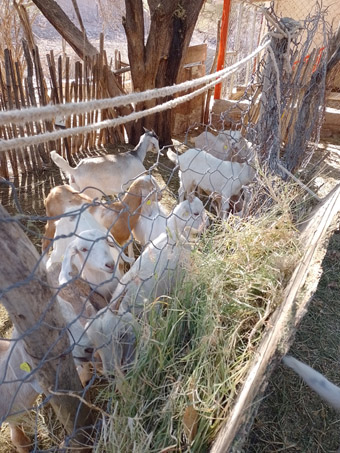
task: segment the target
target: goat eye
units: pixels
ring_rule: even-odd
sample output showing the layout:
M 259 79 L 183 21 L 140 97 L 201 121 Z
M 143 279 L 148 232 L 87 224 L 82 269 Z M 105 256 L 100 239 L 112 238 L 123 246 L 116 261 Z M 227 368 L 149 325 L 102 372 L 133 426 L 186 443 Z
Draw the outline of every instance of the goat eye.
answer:
M 113 240 L 111 239 L 107 239 L 107 243 L 109 247 L 114 248 L 115 246 L 115 244 Z
M 82 252 L 88 252 L 88 249 L 85 247 L 83 247 L 79 250 Z
M 195 216 L 199 216 L 199 214 L 200 213 L 196 212 L 192 214 Z

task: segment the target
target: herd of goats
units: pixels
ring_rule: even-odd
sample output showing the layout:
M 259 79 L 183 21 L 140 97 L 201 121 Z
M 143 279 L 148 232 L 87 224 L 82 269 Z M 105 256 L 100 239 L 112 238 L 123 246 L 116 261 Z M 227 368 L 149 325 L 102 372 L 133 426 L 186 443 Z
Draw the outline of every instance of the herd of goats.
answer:
M 206 131 L 195 139 L 195 147 L 179 155 L 168 148 L 167 157 L 178 167 L 180 184 L 177 204 L 170 213 L 161 203 L 162 191 L 155 179 L 145 168 L 143 163 L 148 150 L 160 154 L 158 138 L 153 131 L 145 131 L 135 149 L 124 153 L 83 159 L 73 168 L 55 151 L 50 152 L 52 160 L 68 177 L 69 183 L 52 188 L 45 200 L 47 222 L 42 244 L 42 258 L 52 288 L 57 288 L 56 299 L 67 325 L 74 359 L 81 380 L 84 385 L 90 380 L 93 367 L 109 378 L 118 369 L 125 371 L 134 360 L 136 339 L 140 319 L 146 320 L 151 307 L 157 309 L 158 298 L 170 294 L 175 285 L 189 267 L 192 240 L 208 226 L 210 221 L 201 198 L 209 196 L 218 218 L 226 220 L 232 207 L 236 215 L 242 215 L 246 202 L 245 189 L 256 177 L 252 147 L 237 130 L 215 135 Z M 20 425 L 26 411 L 33 407 L 37 397 L 43 391 L 33 373 L 28 381 L 21 366 L 27 359 L 23 341 L 17 342 L 2 340 L 0 344 L 0 424 L 5 421 L 9 423 L 12 443 L 19 453 L 29 453 L 31 443 Z M 340 389 L 310 368 L 288 355 L 284 361 L 306 380 L 309 385 L 334 406 L 340 409 Z M 116 195 L 115 201 L 102 200 L 102 195 Z M 142 251 L 135 259 L 135 243 L 140 244 Z M 11 339 L 19 338 L 14 328 Z

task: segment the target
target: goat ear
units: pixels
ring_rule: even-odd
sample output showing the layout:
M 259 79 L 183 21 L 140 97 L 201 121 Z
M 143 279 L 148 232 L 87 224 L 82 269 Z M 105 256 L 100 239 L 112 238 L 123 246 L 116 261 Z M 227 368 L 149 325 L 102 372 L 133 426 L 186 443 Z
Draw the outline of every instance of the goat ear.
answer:
M 195 196 L 194 192 L 190 192 L 187 197 L 187 201 L 188 199 L 189 203 L 192 203 L 194 201 L 195 197 Z
M 78 250 L 75 244 L 75 241 L 74 241 L 70 243 L 66 249 L 59 276 L 59 285 L 62 285 L 66 283 L 71 279 L 70 275 L 72 271 L 72 267 L 74 256 L 77 254 Z
M 143 126 L 144 133 L 145 132 L 149 132 L 149 130 Z

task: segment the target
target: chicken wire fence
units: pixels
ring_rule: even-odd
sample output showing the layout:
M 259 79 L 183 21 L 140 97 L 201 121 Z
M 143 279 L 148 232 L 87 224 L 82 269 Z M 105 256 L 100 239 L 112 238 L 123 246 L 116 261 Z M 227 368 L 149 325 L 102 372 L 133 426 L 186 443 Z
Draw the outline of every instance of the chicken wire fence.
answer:
M 42 204 L 51 188 L 63 182 L 58 171 L 41 182 L 34 181 L 35 192 L 31 201 L 29 176 L 22 176 L 19 188 L 9 181 L 3 181 L 3 206 L 6 195 L 10 215 L 2 211 L 0 234 L 2 247 L 1 300 L 16 327 L 12 333 L 7 329 L 9 340 L 1 340 L 0 422 L 10 422 L 13 441 L 25 451 L 54 451 L 86 445 L 88 438 L 103 452 L 102 436 L 107 426 L 105 421 L 116 414 L 115 399 L 107 394 L 93 396 L 93 383 L 100 389 L 104 381 L 118 392 L 124 384 L 123 374 L 147 359 L 144 355 L 145 343 L 153 340 L 150 319 L 167 315 L 171 291 L 182 284 L 190 262 L 190 250 L 199 244 L 197 236 L 206 224 L 207 217 L 216 222 L 216 215 L 227 218 L 230 209 L 242 215 L 248 215 L 256 198 L 251 200 L 242 186 L 257 185 L 251 179 L 243 181 L 244 168 L 255 168 L 257 160 L 262 171 L 267 168 L 286 179 L 306 164 L 316 146 L 321 122 L 327 58 L 312 49 L 314 34 L 322 28 L 325 47 L 329 34 L 320 11 L 305 21 L 303 31 L 295 21 L 277 21 L 274 25 L 275 15 L 269 25 L 271 45 L 258 60 L 253 76 L 240 99 L 220 113 L 212 112 L 208 125 L 196 124 L 188 131 L 185 141 L 175 146 L 176 153 L 169 153 L 176 166 L 165 156 L 147 157 L 145 166 L 155 179 L 146 178 L 151 184 L 147 195 L 138 200 L 143 213 L 137 209 L 137 217 L 148 220 L 148 208 L 157 204 L 162 193 L 171 215 L 161 222 L 163 233 L 154 239 L 154 243 L 143 247 L 128 240 L 121 247 L 107 231 L 94 238 L 87 230 L 81 231 L 82 219 L 91 208 L 112 211 L 114 219 L 109 224 L 111 231 L 118 220 L 117 210 L 128 215 L 124 225 L 126 233 L 134 233 L 132 226 L 136 211 L 132 212 L 123 192 L 117 204 L 111 204 L 111 199 L 88 201 L 69 212 L 52 216 L 51 220 L 60 220 L 68 225 L 68 232 L 50 238 L 53 251 L 64 241 L 57 263 L 48 263 L 48 247 L 40 256 L 25 235 L 25 231 L 39 250 L 46 218 Z M 220 159 L 215 169 L 212 157 L 205 157 L 206 167 L 195 168 L 195 154 L 185 168 L 181 168 L 181 153 L 190 142 Z M 179 213 L 171 211 L 176 205 L 179 182 L 177 176 L 179 164 L 183 180 L 190 175 L 193 186 L 187 181 L 186 192 L 198 187 L 200 200 L 190 196 L 185 209 Z M 48 402 L 57 414 L 51 418 L 56 427 L 55 439 L 44 438 L 41 420 L 48 419 Z M 33 426 L 33 440 L 25 437 L 19 426 L 30 408 L 36 409 L 30 422 Z M 95 284 L 85 277 L 94 256 L 95 265 L 104 267 Z M 183 331 L 179 348 L 185 348 L 190 341 L 190 332 Z M 25 196 L 34 209 L 27 210 L 23 203 Z M 220 175 L 224 175 L 225 184 L 216 183 Z M 134 263 L 125 263 L 134 255 L 138 257 Z M 303 42 L 300 38 L 301 30 L 308 36 Z M 213 214 L 202 214 L 203 206 Z M 228 176 L 222 162 L 228 162 Z M 136 424 L 137 420 L 127 419 L 126 423 Z M 226 196 L 223 187 L 232 187 Z M 57 446 L 64 437 L 64 446 Z M 164 398 L 170 398 L 165 389 Z
M 254 50 L 267 33 L 267 27 L 266 16 L 269 10 L 279 18 L 290 18 L 301 23 L 301 27 L 304 28 L 320 14 L 320 8 L 319 3 L 306 0 L 301 2 L 297 5 L 295 1 L 283 1 L 279 0 L 263 2 L 251 2 L 235 0 L 231 2 L 228 24 L 228 37 L 225 55 L 225 59 L 226 65 L 231 65 Z M 248 62 L 241 70 L 234 74 L 223 83 L 223 96 L 237 99 L 239 94 L 243 92 L 245 87 L 256 75 L 256 63 L 252 62 Z M 335 31 L 339 24 L 340 20 L 340 7 L 336 2 L 324 1 L 321 7 L 323 11 L 323 19 L 327 24 L 327 28 Z M 312 38 L 309 34 L 301 33 L 300 40 L 302 41 L 311 40 L 310 45 L 311 52 L 315 47 L 320 54 L 327 49 L 327 42 L 325 42 L 325 35 L 324 26 L 320 22 L 318 29 L 314 32 Z M 310 54 L 305 54 L 304 58 L 308 59 Z M 247 29 L 247 33 L 243 32 Z

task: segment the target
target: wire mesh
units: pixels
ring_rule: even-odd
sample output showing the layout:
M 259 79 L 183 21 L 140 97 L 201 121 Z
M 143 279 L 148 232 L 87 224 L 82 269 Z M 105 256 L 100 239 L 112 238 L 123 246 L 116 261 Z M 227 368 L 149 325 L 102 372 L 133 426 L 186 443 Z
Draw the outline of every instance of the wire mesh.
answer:
M 176 142 L 176 153 L 163 149 L 164 156 L 148 154 L 144 164 L 155 179 L 145 194 L 123 193 L 113 201 L 108 197 L 92 201 L 71 191 L 72 209 L 46 217 L 43 203 L 52 188 L 66 180 L 56 169 L 42 181 L 30 181 L 37 176 L 22 175 L 16 182 L 2 181 L 2 204 L 8 208 L 10 215 L 2 212 L 0 229 L 3 245 L 0 296 L 16 327 L 11 333 L 6 319 L 1 332 L 9 338 L 0 340 L 0 422 L 10 422 L 21 445 L 30 442 L 26 451 L 56 451 L 85 444 L 88 435 L 98 451 L 110 451 L 105 443 L 105 430 L 114 420 L 116 402 L 106 389 L 99 398 L 104 383 L 120 391 L 120 385 L 129 385 L 123 378 L 136 363 L 145 361 L 143 341 L 153 341 L 149 320 L 166 312 L 172 288 L 181 285 L 188 266 L 191 248 L 197 241 L 193 236 L 200 233 L 209 217 L 217 223 L 231 211 L 245 217 L 255 205 L 264 201 L 251 199 L 255 160 L 259 160 L 262 169 L 268 166 L 277 173 L 299 169 L 310 157 L 311 143 L 317 142 L 325 80 L 325 64 L 323 54 L 314 53 L 307 61 L 314 35 L 323 22 L 320 14 L 305 20 L 304 28 L 307 38 L 304 42 L 299 38 L 299 28 L 288 30 L 292 39 L 284 38 L 277 45 L 275 25 L 270 27 L 273 43 L 271 51 L 262 56 L 241 99 L 218 114 L 212 115 L 209 124 L 197 124 L 189 129 L 184 142 Z M 110 220 L 93 241 L 89 233 L 94 223 L 85 223 L 89 213 L 100 220 L 108 213 Z M 141 425 L 139 420 L 127 416 L 125 421 L 132 429 L 146 430 L 149 444 L 143 446 L 145 452 L 152 446 L 153 427 Z M 124 230 L 129 238 L 118 245 L 108 232 L 113 230 L 125 213 Z M 27 439 L 19 429 L 28 411 L 34 408 L 32 437 Z M 65 420 L 65 414 L 57 409 L 59 401 L 72 408 L 74 426 L 70 427 Z M 38 250 L 45 233 L 50 240 L 49 245 L 39 256 L 22 232 L 27 234 Z M 55 250 L 63 240 L 63 245 L 57 261 L 47 266 L 49 248 Z M 53 438 L 47 438 L 41 425 L 42 419 L 55 424 Z M 186 198 L 185 210 L 175 211 L 178 189 Z M 136 237 L 136 216 L 146 236 L 137 243 L 131 237 Z M 175 398 L 176 389 L 164 382 L 164 398 Z M 43 231 L 47 219 L 56 224 L 56 234 L 51 235 Z M 183 330 L 179 349 L 184 350 L 190 341 L 190 333 Z M 184 160 L 191 154 L 181 153 L 190 142 L 194 146 L 205 151 L 192 151 L 189 163 Z M 134 263 L 122 263 L 129 250 L 133 246 Z M 51 403 L 56 413 L 49 417 L 47 403 Z M 137 207 L 131 208 L 131 196 L 138 199 Z M 155 223 L 161 226 L 162 234 L 156 234 Z M 196 188 L 201 201 L 190 194 Z M 162 194 L 164 208 L 157 205 Z M 309 113 L 307 127 L 305 119 L 307 106 Z M 155 234 L 150 245 L 148 234 Z M 86 187 L 77 187 L 86 195 Z M 36 403 L 39 394 L 46 395 Z M 168 437 L 172 435 L 171 419 Z M 166 151 L 175 164 L 170 164 Z

